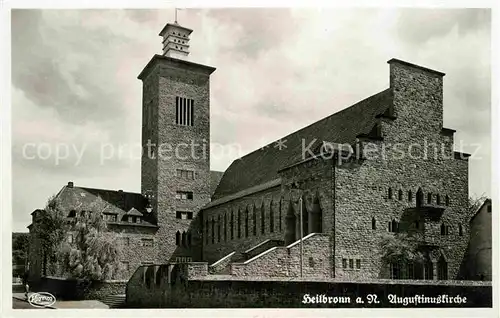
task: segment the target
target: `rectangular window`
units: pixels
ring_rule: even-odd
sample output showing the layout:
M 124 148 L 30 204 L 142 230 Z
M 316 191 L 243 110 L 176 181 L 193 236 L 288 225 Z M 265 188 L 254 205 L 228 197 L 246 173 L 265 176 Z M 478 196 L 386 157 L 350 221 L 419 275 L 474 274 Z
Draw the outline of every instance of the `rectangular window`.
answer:
M 141 240 L 141 245 L 145 247 L 152 247 L 153 245 L 153 239 L 144 238 L 142 239 Z
M 176 211 L 176 218 L 179 219 L 192 219 L 193 217 L 193 212 L 183 211 Z
M 128 237 L 123 237 L 122 240 L 122 244 L 125 246 L 129 246 L 130 244 L 130 238 Z
M 176 263 L 187 263 L 192 262 L 192 258 L 190 257 L 176 257 Z
M 141 265 L 151 265 L 155 264 L 151 261 L 145 261 L 141 262 Z
M 193 200 L 193 192 L 187 191 L 177 191 L 176 194 L 176 199 L 187 200 Z
M 356 269 L 361 269 L 361 261 L 362 260 L 358 259 L 356 261 Z
M 123 261 L 121 262 L 123 270 L 128 271 L 129 271 L 130 265 L 128 261 Z
M 68 236 L 68 243 L 73 243 L 73 236 L 74 235 L 70 234 Z
M 193 170 L 189 170 L 177 169 L 177 177 L 190 180 L 194 180 L 194 172 Z
M 194 124 L 194 101 L 195 100 L 181 97 L 176 97 L 176 123 L 177 125 L 188 126 L 193 126 Z
M 354 268 L 354 260 L 353 259 L 349 259 L 349 268 L 352 269 Z
M 342 266 L 343 268 L 347 268 L 347 259 L 343 258 L 342 261 Z

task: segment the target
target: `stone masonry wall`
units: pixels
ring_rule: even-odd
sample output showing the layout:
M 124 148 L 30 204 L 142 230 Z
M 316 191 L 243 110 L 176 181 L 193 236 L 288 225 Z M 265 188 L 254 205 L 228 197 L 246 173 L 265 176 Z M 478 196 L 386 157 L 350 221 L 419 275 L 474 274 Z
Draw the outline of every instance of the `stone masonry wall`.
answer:
M 372 153 L 365 153 L 368 159 L 339 165 L 335 170 L 336 251 L 335 255 L 336 277 L 355 278 L 368 278 L 387 277 L 387 264 L 382 264 L 380 245 L 384 235 L 388 235 L 388 223 L 392 220 L 401 221 L 405 210 L 416 207 L 416 194 L 418 189 L 422 189 L 425 204 L 429 193 L 432 204 L 436 204 L 438 194 L 440 196 L 441 206 L 445 205 L 445 197 L 449 195 L 449 204 L 441 215 L 429 218 L 418 215 L 420 222 L 425 229 L 425 241 L 438 245 L 437 251 L 433 252 L 435 257 L 444 254 L 448 262 L 448 279 L 456 278 L 460 264 L 463 258 L 469 230 L 466 214 L 468 198 L 468 162 L 464 159 L 455 159 L 452 148 L 453 142 L 452 138 L 441 133 L 442 125 L 442 78 L 435 74 L 395 63 L 391 65 L 391 89 L 393 90 L 396 119 L 380 119 L 383 141 L 370 141 Z M 341 268 L 342 258 L 349 259 L 361 259 L 361 269 Z M 440 228 L 442 223 L 450 227 L 449 235 L 440 235 Z M 444 147 L 443 154 L 439 153 L 434 157 L 433 144 Z M 372 218 L 376 219 L 376 229 L 372 229 Z M 458 226 L 462 226 L 463 232 L 459 234 Z M 389 197 L 389 188 L 392 189 L 392 198 Z M 401 189 L 403 198 L 398 198 Z M 385 150 L 385 158 L 381 156 Z
M 285 240 L 286 217 L 289 212 L 295 216 L 294 241 L 300 239 L 299 216 L 300 207 L 298 203 L 299 197 L 303 196 L 305 205 L 304 214 L 312 209 L 315 198 L 318 198 L 322 213 L 322 232 L 333 236 L 332 189 L 332 183 L 331 179 L 332 167 L 331 161 L 317 160 L 312 160 L 282 172 L 282 183 L 280 187 L 276 187 L 240 198 L 208 209 L 203 212 L 203 234 L 206 238 L 203 242 L 203 260 L 213 263 L 233 251 L 242 252 L 268 239 L 274 239 Z M 301 190 L 290 189 L 293 181 L 301 181 Z M 248 208 L 248 215 L 248 238 L 245 234 L 245 213 Z M 240 227 L 242 236 L 238 238 L 238 211 L 242 214 Z M 219 217 L 221 221 L 221 239 L 219 243 L 217 230 Z M 232 240 L 230 235 L 231 223 L 231 214 L 234 214 L 233 229 L 234 237 Z M 262 214 L 260 209 L 264 206 L 264 231 L 262 231 Z M 273 230 L 271 233 L 271 206 L 273 210 Z M 212 220 L 214 220 L 214 243 L 212 243 Z M 224 235 L 225 229 L 227 233 L 227 241 Z M 254 209 L 256 222 L 254 222 Z M 304 236 L 308 234 L 305 230 Z

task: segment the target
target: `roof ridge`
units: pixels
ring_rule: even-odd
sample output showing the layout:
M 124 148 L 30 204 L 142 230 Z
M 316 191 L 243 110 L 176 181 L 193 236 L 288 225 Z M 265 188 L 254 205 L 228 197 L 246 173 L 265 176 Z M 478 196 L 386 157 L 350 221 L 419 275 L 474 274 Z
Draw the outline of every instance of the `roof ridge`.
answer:
M 380 94 L 386 93 L 386 92 L 390 91 L 390 88 L 389 88 L 384 89 L 384 90 L 374 94 L 357 102 L 354 104 L 320 119 L 313 122 L 308 125 L 301 128 L 287 135 L 277 140 L 281 140 L 285 138 L 295 134 L 308 128 L 318 123 L 326 120 L 332 117 L 340 114 L 355 107 L 360 105 L 361 103 L 370 99 Z M 247 156 L 253 153 L 258 151 L 262 148 L 271 145 L 275 141 L 271 142 L 271 143 L 264 145 L 260 148 L 254 150 L 241 157 L 234 160 L 233 161 L 233 162 L 237 160 L 242 159 Z
M 92 190 L 106 191 L 111 192 L 118 192 L 119 194 L 120 190 L 121 189 L 115 190 L 111 189 L 95 188 L 87 187 L 75 186 L 72 188 L 77 188 L 87 190 L 87 189 Z M 141 193 L 135 192 L 122 191 L 124 190 L 121 191 L 122 193 L 131 194 L 142 195 Z

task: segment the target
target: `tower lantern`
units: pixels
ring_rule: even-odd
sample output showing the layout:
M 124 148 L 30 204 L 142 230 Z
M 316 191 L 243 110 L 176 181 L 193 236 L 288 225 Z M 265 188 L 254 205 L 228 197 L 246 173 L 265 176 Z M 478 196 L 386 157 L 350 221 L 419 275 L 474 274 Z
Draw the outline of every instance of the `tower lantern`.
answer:
M 189 37 L 193 30 L 182 26 L 176 22 L 174 23 L 167 23 L 159 34 L 159 35 L 163 37 L 163 55 L 169 57 L 186 60 L 189 53 Z

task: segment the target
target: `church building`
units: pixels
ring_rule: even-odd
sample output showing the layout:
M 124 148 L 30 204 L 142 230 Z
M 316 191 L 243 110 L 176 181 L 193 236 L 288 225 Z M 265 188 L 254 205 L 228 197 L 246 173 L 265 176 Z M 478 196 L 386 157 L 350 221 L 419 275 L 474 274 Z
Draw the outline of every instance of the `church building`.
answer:
M 389 85 L 386 89 L 235 160 L 224 173 L 210 170 L 210 77 L 216 68 L 189 61 L 191 29 L 169 22 L 161 31 L 163 54 L 153 56 L 138 77 L 143 82 L 142 127 L 141 193 L 134 193 L 78 187 L 71 182 L 60 191 L 71 219 L 76 200 L 90 200 L 100 197 L 112 205 L 106 217 L 109 229 L 121 234 L 128 247 L 123 261 L 125 278 L 142 264 L 208 263 L 208 273 L 241 276 L 299 276 L 353 280 L 381 279 L 457 279 L 467 246 L 469 237 L 468 194 L 468 155 L 454 151 L 454 130 L 443 127 L 443 73 L 396 59 L 389 60 Z M 393 261 L 385 248 L 398 240 L 413 247 L 418 258 L 410 262 Z

